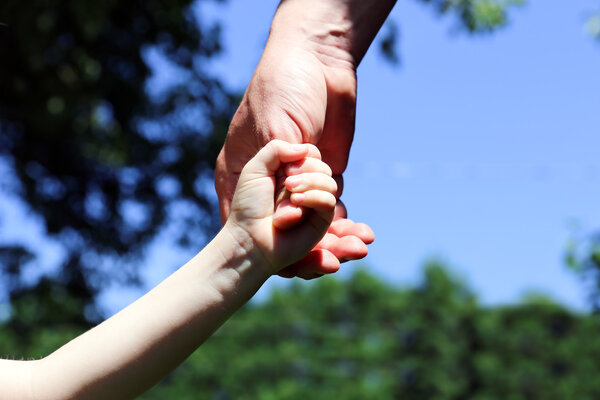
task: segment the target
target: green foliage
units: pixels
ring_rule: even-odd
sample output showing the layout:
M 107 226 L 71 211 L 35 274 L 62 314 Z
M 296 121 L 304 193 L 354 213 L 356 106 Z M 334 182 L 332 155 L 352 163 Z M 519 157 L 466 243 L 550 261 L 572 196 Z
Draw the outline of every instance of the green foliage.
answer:
M 206 67 L 209 60 L 221 51 L 220 26 L 202 20 L 191 10 L 192 0 L 110 1 L 83 2 L 74 0 L 56 2 L 3 0 L 0 4 L 0 162 L 12 178 L 7 188 L 42 222 L 46 236 L 61 244 L 65 257 L 52 279 L 89 305 L 93 305 L 96 293 L 112 282 L 135 284 L 138 279 L 137 261 L 145 247 L 168 222 L 176 226 L 173 236 L 181 243 L 197 247 L 204 242 L 205 234 L 217 226 L 217 210 L 203 188 L 211 172 L 236 102 L 234 97 Z M 10 278 L 10 285 L 3 286 L 14 301 L 30 289 L 31 283 L 23 279 L 22 268 L 38 251 L 24 243 L 2 243 L 0 247 L 0 276 Z M 163 81 L 161 90 L 148 90 L 147 83 L 153 72 L 147 62 L 150 54 L 161 55 L 177 73 L 177 79 Z
M 23 266 L 32 261 L 36 251 L 16 242 L 0 245 L 0 279 L 11 300 L 9 318 L 0 324 L 0 357 L 41 358 L 87 328 L 100 317 L 93 306 L 95 294 L 112 281 L 135 283 L 138 271 L 134 263 L 116 261 L 136 257 L 171 218 L 178 225 L 181 244 L 198 243 L 215 222 L 215 208 L 202 190 L 205 176 L 209 175 L 236 101 L 216 77 L 207 72 L 208 61 L 220 51 L 220 27 L 195 18 L 189 10 L 191 0 L 129 2 L 29 1 L 3 0 L 0 6 L 0 159 L 14 178 L 10 189 L 42 221 L 48 236 L 62 243 L 66 256 L 58 274 L 30 285 L 23 277 Z M 385 399 L 600 399 L 598 319 L 585 315 L 576 315 L 546 299 L 530 298 L 526 304 L 489 310 L 478 305 L 473 294 L 437 263 L 429 263 L 422 283 L 414 288 L 397 289 L 360 270 L 346 282 L 324 278 L 306 285 L 296 282 L 288 288 L 274 292 L 266 302 L 245 307 L 175 373 L 143 397 L 149 399 L 294 399 L 298 398 Z M 508 24 L 510 10 L 523 2 L 518 0 L 420 0 L 456 19 L 458 27 L 472 33 L 489 33 Z M 568 262 L 589 284 L 593 306 L 600 311 L 600 237 L 594 236 L 570 247 Z M 146 86 L 152 73 L 144 58 L 150 49 L 164 56 L 180 77 L 152 96 Z M 391 24 L 381 45 L 384 53 L 393 60 L 398 28 Z M 600 39 L 597 16 L 587 22 L 590 33 Z M 177 207 L 179 218 L 170 213 Z
M 228 399 L 365 399 L 594 399 L 600 397 L 600 386 L 595 378 L 599 370 L 600 340 L 597 335 L 600 321 L 592 317 L 574 314 L 549 301 L 490 309 L 477 305 L 474 295 L 438 264 L 431 263 L 426 267 L 423 281 L 415 287 L 399 289 L 384 283 L 363 270 L 358 271 L 345 282 L 327 278 L 308 284 L 295 283 L 286 289 L 275 291 L 265 303 L 249 305 L 235 316 L 173 375 L 141 398 L 147 399 L 179 398 Z
M 84 316 L 85 305 L 80 296 L 76 296 L 71 288 L 65 287 L 47 279 L 43 279 L 36 286 L 23 291 L 10 303 L 10 314 L 14 317 L 0 323 L 0 358 L 40 358 L 47 355 L 92 326 Z
M 296 281 L 286 288 L 274 290 L 264 302 L 247 304 L 179 368 L 161 383 L 140 398 L 145 399 L 256 399 L 261 400 L 300 399 L 465 399 L 486 400 L 567 399 L 590 400 L 600 398 L 600 381 L 596 378 L 600 368 L 600 320 L 592 315 L 576 314 L 547 299 L 531 298 L 525 303 L 489 309 L 478 305 L 474 294 L 438 263 L 432 261 L 425 267 L 423 280 L 414 287 L 399 288 L 383 282 L 364 270 L 358 270 L 346 280 L 323 278 L 309 283 Z M 68 317 L 51 321 L 43 320 L 34 310 L 39 307 L 59 307 L 76 312 L 81 303 L 55 287 L 47 286 L 46 296 L 40 300 L 24 297 L 12 307 L 34 326 L 34 335 L 27 340 L 6 323 L 0 326 L 0 357 L 37 358 L 48 354 L 81 332 L 80 326 L 70 323 Z
M 450 15 L 456 20 L 455 28 L 459 30 L 465 30 L 471 34 L 481 34 L 493 32 L 506 26 L 509 21 L 508 15 L 510 10 L 516 6 L 520 6 L 525 4 L 526 0 L 417 0 L 431 6 L 441 15 Z M 384 30 L 384 35 L 379 44 L 383 56 L 393 64 L 397 64 L 400 58 L 397 49 L 397 44 L 400 35 L 400 31 L 397 25 L 392 21 L 388 21 Z
M 451 14 L 455 16 L 459 22 L 459 26 L 473 33 L 484 33 L 491 32 L 506 25 L 508 21 L 508 12 L 511 7 L 524 5 L 525 0 L 419 0 L 425 3 L 433 5 L 440 14 Z
M 589 317 L 578 317 L 557 305 L 547 304 L 543 305 L 525 305 L 502 308 L 488 313 L 481 318 L 479 326 L 480 348 L 475 357 L 476 368 L 479 373 L 479 383 L 482 387 L 481 398 L 541 398 L 545 399 L 586 398 L 596 398 L 600 392 L 600 385 L 589 383 L 594 381 L 593 375 L 597 373 L 595 340 L 587 336 L 591 334 L 589 326 L 599 326 L 598 321 Z
M 490 32 L 500 27 L 505 26 L 508 20 L 507 13 L 510 7 L 523 5 L 525 0 L 446 0 L 440 3 L 440 12 L 447 12 L 453 9 L 459 16 L 465 28 L 472 32 Z
M 567 245 L 565 257 L 565 261 L 568 267 L 572 269 L 583 281 L 588 292 L 589 302 L 596 313 L 600 313 L 600 232 L 584 235 L 579 234 L 575 232 L 574 236 Z
M 146 399 L 318 399 L 478 399 L 597 399 L 600 395 L 600 385 L 596 378 L 600 365 L 600 339 L 597 334 L 600 321 L 591 316 L 575 314 L 548 300 L 490 309 L 478 305 L 474 294 L 438 263 L 432 261 L 425 267 L 423 281 L 411 288 L 398 288 L 383 282 L 364 270 L 358 270 L 346 280 L 326 278 L 307 283 L 295 281 L 286 288 L 274 290 L 265 302 L 248 304 L 231 319 L 175 372 L 141 398 Z M 15 340 L 0 329 L 0 353 L 5 353 Z M 53 345 L 56 339 L 45 333 L 36 339 Z M 40 354 L 36 351 L 23 354 Z
M 400 59 L 399 55 L 396 49 L 397 44 L 399 40 L 400 32 L 399 28 L 392 19 L 388 19 L 385 23 L 383 27 L 384 34 L 382 39 L 380 40 L 379 45 L 381 53 L 386 60 L 392 64 L 399 64 Z
M 590 17 L 587 22 L 586 27 L 591 36 L 598 40 L 600 40 L 600 12 L 598 12 Z

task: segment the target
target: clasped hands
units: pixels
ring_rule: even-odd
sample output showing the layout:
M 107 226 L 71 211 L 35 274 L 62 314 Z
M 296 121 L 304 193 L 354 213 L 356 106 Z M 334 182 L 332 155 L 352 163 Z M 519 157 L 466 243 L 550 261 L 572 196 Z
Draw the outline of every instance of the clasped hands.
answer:
M 343 60 L 323 62 L 322 49 L 317 54 L 309 49 L 280 42 L 277 36 L 271 36 L 268 42 L 260 62 L 232 122 L 223 148 L 217 160 L 215 175 L 215 184 L 219 200 L 222 222 L 226 221 L 231 209 L 231 202 L 242 168 L 257 152 L 273 139 L 280 139 L 290 143 L 312 143 L 309 158 L 320 159 L 330 167 L 338 186 L 334 196 L 339 199 L 343 188 L 342 172 L 346 169 L 350 147 L 353 140 L 356 101 L 356 73 L 354 65 Z M 367 225 L 350 221 L 343 203 L 338 200 L 333 220 L 324 236 L 305 257 L 278 272 L 279 276 L 309 279 L 325 274 L 336 272 L 344 261 L 363 258 L 367 253 L 367 245 L 374 240 L 374 234 Z M 288 196 L 290 180 L 282 172 L 276 178 L 276 208 L 271 221 L 277 229 L 284 230 L 301 223 L 306 218 L 307 210 Z

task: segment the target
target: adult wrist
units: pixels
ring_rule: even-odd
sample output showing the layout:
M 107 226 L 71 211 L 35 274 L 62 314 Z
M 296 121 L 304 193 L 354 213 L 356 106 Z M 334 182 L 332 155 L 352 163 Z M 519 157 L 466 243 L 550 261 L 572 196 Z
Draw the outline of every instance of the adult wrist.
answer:
M 362 59 L 374 38 L 395 4 L 397 0 L 282 0 L 274 18 L 271 31 L 270 40 L 280 38 L 285 41 L 294 41 L 296 45 L 306 44 L 312 50 L 323 52 L 327 57 L 349 62 L 356 68 Z
M 280 45 L 285 47 L 289 46 L 306 50 L 314 54 L 326 64 L 331 63 L 342 63 L 349 64 L 355 69 L 357 65 L 351 53 L 351 37 L 353 25 L 349 11 L 345 1 L 335 0 L 283 0 L 277 10 L 272 24 L 267 47 Z

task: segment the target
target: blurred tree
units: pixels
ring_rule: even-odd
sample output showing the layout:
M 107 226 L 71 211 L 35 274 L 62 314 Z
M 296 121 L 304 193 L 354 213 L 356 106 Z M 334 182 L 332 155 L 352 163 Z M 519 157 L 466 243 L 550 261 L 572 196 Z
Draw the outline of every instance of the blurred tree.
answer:
M 82 3 L 74 0 L 59 2 L 5 0 L 0 5 L 0 161 L 6 172 L 7 190 L 17 196 L 31 213 L 39 217 L 48 237 L 60 243 L 65 255 L 62 265 L 35 288 L 35 280 L 25 279 L 24 266 L 34 260 L 38 251 L 28 243 L 0 243 L 0 276 L 6 283 L 2 289 L 14 301 L 36 292 L 42 297 L 49 294 L 44 285 L 57 285 L 67 289 L 90 321 L 98 320 L 101 316 L 94 301 L 97 293 L 110 282 L 133 283 L 138 281 L 138 261 L 147 244 L 169 223 L 176 227 L 177 241 L 184 246 L 199 247 L 208 231 L 217 226 L 216 210 L 204 190 L 237 100 L 208 69 L 208 61 L 221 51 L 220 25 L 199 18 L 198 5 L 208 0 L 159 0 L 128 2 L 111 1 Z M 490 31 L 506 23 L 506 9 L 518 1 L 469 0 L 465 1 L 428 1 L 442 13 L 455 13 L 465 28 L 472 32 Z M 158 58 L 178 75 L 173 79 L 154 77 L 152 87 L 148 83 L 153 74 L 148 61 Z M 380 45 L 389 59 L 394 55 L 395 29 L 391 29 Z
M 491 33 L 507 25 L 509 21 L 509 10 L 516 6 L 520 6 L 526 3 L 526 0 L 416 0 L 433 7 L 439 15 L 444 16 L 448 15 L 453 17 L 456 21 L 455 26 L 455 30 L 464 30 L 471 34 L 482 34 Z M 397 51 L 397 43 L 400 33 L 398 25 L 391 20 L 386 23 L 386 30 L 383 38 L 379 43 L 382 53 L 387 59 L 393 63 L 397 63 L 399 59 Z
M 360 269 L 344 281 L 326 278 L 308 284 L 295 282 L 284 290 L 273 291 L 266 300 L 249 304 L 228 321 L 217 333 L 172 374 L 141 398 L 146 399 L 307 399 L 436 399 L 443 400 L 464 399 L 487 400 L 566 399 L 591 400 L 600 398 L 600 381 L 596 379 L 600 368 L 600 320 L 592 316 L 574 313 L 540 295 L 530 296 L 523 303 L 495 308 L 482 307 L 469 289 L 455 278 L 438 262 L 430 262 L 425 268 L 422 282 L 413 287 L 396 288 Z M 0 353 L 4 357 L 42 357 L 81 332 L 80 325 L 64 321 L 73 319 L 67 315 L 61 320 L 39 321 L 39 309 L 56 307 L 57 301 L 65 302 L 73 315 L 77 315 L 82 305 L 68 296 L 68 290 L 43 282 L 45 296 L 21 296 L 15 304 L 22 320 L 36 323 L 35 334 L 27 342 L 9 325 L 0 326 Z
M 180 244 L 202 243 L 206 232 L 217 225 L 215 211 L 202 186 L 210 178 L 214 160 L 223 140 L 228 121 L 234 110 L 235 98 L 205 66 L 221 50 L 219 25 L 198 19 L 198 6 L 192 10 L 192 0 L 112 1 L 92 2 L 68 1 L 58 2 L 5 0 L 0 5 L 0 158 L 12 176 L 8 190 L 19 197 L 32 213 L 39 216 L 47 235 L 61 244 L 66 254 L 63 264 L 51 279 L 53 283 L 68 289 L 70 294 L 87 306 L 89 317 L 95 317 L 93 296 L 109 281 L 135 282 L 138 278 L 135 259 L 168 221 L 177 224 Z M 34 290 L 24 281 L 21 267 L 35 256 L 36 249 L 27 249 L 22 243 L 5 243 L 0 250 L 0 276 L 7 276 L 7 289 L 14 301 Z M 158 55 L 177 71 L 178 79 L 163 82 L 161 90 L 149 95 L 147 82 L 152 73 L 147 61 L 151 54 Z M 46 283 L 41 281 L 36 292 L 42 297 Z
M 477 352 L 473 354 L 475 369 L 475 379 L 479 385 L 475 395 L 469 399 L 596 399 L 600 394 L 600 385 L 596 378 L 600 365 L 597 360 L 600 353 L 600 343 L 595 332 L 600 326 L 599 320 L 587 315 L 577 315 L 547 299 L 541 302 L 539 298 L 526 303 L 483 312 L 477 320 L 477 334 L 479 345 Z
M 207 61 L 221 50 L 219 26 L 199 19 L 190 9 L 192 0 L 119 2 L 60 2 L 3 0 L 0 11 L 0 160 L 13 177 L 8 188 L 43 222 L 48 236 L 62 243 L 66 256 L 58 272 L 30 284 L 22 268 L 34 259 L 36 250 L 21 243 L 3 243 L 0 249 L 0 289 L 11 294 L 12 319 L 0 308 L 0 355 L 18 357 L 43 357 L 82 331 L 99 316 L 94 301 L 95 294 L 110 281 L 135 282 L 138 275 L 134 259 L 168 222 L 177 223 L 180 244 L 199 244 L 207 230 L 217 225 L 215 210 L 203 189 L 237 100 L 207 68 Z M 360 270 L 348 280 L 322 279 L 309 285 L 297 282 L 284 291 L 276 291 L 263 303 L 252 303 L 235 316 L 201 350 L 144 398 L 285 399 L 307 398 L 448 399 L 600 399 L 598 376 L 600 354 L 599 320 L 567 311 L 549 300 L 532 299 L 525 304 L 493 309 L 479 307 L 473 294 L 438 263 L 429 263 L 422 283 L 415 288 L 397 289 Z M 516 0 L 422 0 L 443 14 L 454 14 L 460 27 L 474 33 L 487 33 L 506 24 L 509 7 L 522 3 Z M 594 306 L 600 310 L 600 236 L 595 236 L 570 250 L 570 263 L 592 282 Z M 149 91 L 148 80 L 153 74 L 147 59 L 157 53 L 177 71 L 177 78 Z M 397 28 L 391 25 L 379 46 L 390 59 L 396 56 Z M 593 17 L 589 31 L 598 37 Z
M 412 288 L 394 288 L 360 269 L 345 282 L 328 278 L 309 284 L 296 283 L 284 291 L 275 291 L 262 303 L 252 303 L 237 314 L 169 378 L 141 398 L 146 399 L 322 399 L 475 399 L 479 400 L 504 399 L 597 399 L 600 395 L 600 383 L 596 378 L 600 365 L 600 339 L 597 334 L 600 324 L 597 319 L 572 313 L 548 299 L 533 298 L 522 304 L 491 309 L 480 306 L 471 292 L 437 262 L 426 265 L 423 282 Z
M 508 21 L 508 11 L 511 7 L 523 5 L 526 0 L 420 0 L 421 2 L 432 4 L 441 15 L 446 14 L 453 14 L 458 20 L 457 29 L 463 28 L 472 33 L 488 33 L 493 31 L 506 25 Z
M 565 257 L 567 266 L 580 276 L 588 293 L 590 305 L 596 314 L 600 314 L 600 232 L 584 235 L 575 232 L 574 236 L 568 243 Z
M 595 39 L 600 40 L 600 12 L 597 12 L 590 17 L 587 22 L 587 29 L 588 31 Z

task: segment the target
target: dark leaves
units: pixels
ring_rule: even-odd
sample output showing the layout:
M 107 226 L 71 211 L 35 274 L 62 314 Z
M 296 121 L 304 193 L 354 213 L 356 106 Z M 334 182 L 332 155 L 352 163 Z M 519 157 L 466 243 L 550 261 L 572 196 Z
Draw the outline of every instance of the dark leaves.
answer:
M 211 172 L 236 101 L 216 77 L 205 71 L 205 62 L 221 50 L 219 25 L 197 19 L 191 8 L 192 0 L 162 1 L 47 2 L 42 0 L 27 2 L 8 0 L 0 4 L 0 91 L 0 157 L 6 159 L 17 182 L 10 188 L 40 218 L 49 237 L 61 242 L 66 252 L 61 274 L 69 270 L 78 271 L 90 295 L 97 292 L 90 280 L 135 282 L 136 268 L 126 268 L 128 274 L 120 274 L 123 265 L 141 259 L 143 250 L 167 224 L 177 224 L 180 237 L 173 237 L 173 241 L 199 247 L 205 240 L 204 234 L 217 225 L 216 211 L 202 183 Z M 155 96 L 149 95 L 146 85 L 152 73 L 143 55 L 151 48 L 180 70 L 181 81 L 166 83 L 163 91 Z M 180 189 L 167 197 L 159 188 L 165 175 Z M 100 269 L 95 262 L 113 257 L 114 263 L 103 262 Z M 183 206 L 187 212 L 173 212 Z

